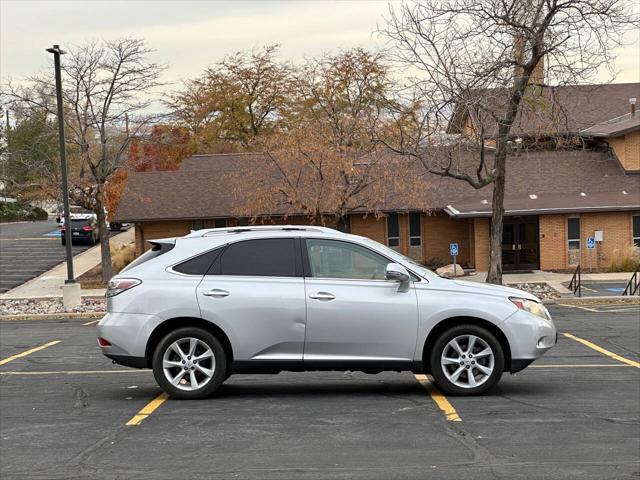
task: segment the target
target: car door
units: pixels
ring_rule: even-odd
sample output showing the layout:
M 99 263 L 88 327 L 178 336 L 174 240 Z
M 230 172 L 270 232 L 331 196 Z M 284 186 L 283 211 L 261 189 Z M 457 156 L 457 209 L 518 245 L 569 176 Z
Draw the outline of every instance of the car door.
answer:
M 197 295 L 202 317 L 215 323 L 227 333 L 232 345 L 234 361 L 302 361 L 305 330 L 305 302 L 300 253 L 297 241 L 292 238 L 261 238 L 230 243 L 222 252 L 197 287 Z
M 305 283 L 307 298 L 307 322 L 304 361 L 360 361 L 397 362 L 411 361 L 414 356 L 418 323 L 417 297 L 413 286 L 406 292 L 398 292 L 399 283 L 385 279 L 385 269 L 390 260 L 369 248 L 347 241 L 312 238 L 303 240 L 303 260 L 305 264 Z

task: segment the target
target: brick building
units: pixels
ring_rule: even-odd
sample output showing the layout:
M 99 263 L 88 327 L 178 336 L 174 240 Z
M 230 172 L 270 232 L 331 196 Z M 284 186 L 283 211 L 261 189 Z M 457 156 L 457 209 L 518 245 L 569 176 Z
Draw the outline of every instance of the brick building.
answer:
M 520 119 L 515 132 L 523 146 L 508 157 L 503 244 L 504 270 L 566 270 L 579 263 L 587 266 L 590 260 L 595 268 L 606 268 L 632 254 L 632 249 L 640 247 L 640 114 L 631 111 L 630 99 L 640 97 L 640 84 L 613 84 L 587 87 L 569 86 L 554 91 L 554 99 L 572 107 L 563 109 L 566 119 L 563 135 L 581 139 L 580 146 L 539 148 L 545 121 Z M 419 261 L 448 261 L 449 242 L 459 243 L 458 262 L 481 271 L 488 269 L 491 185 L 477 191 L 461 181 L 423 174 L 416 165 L 407 167 L 406 175 L 424 175 L 424 186 L 420 195 L 407 198 L 397 195 L 380 212 L 355 211 L 345 218 L 341 228 L 386 244 Z M 196 155 L 185 160 L 177 172 L 145 172 L 131 174 L 115 217 L 117 221 L 135 223 L 136 248 L 139 254 L 149 239 L 184 235 L 193 229 L 247 224 L 248 219 L 235 217 L 237 201 L 227 184 L 228 176 L 265 163 L 260 154 L 228 154 L 224 155 Z M 470 134 L 482 121 L 462 111 L 457 113 L 449 133 Z M 299 215 L 284 217 L 281 211 L 260 212 L 266 221 L 276 223 L 307 224 L 309 219 Z M 586 238 L 602 231 L 602 239 L 591 253 L 586 249 Z M 529 148 L 527 139 L 535 139 L 536 148 Z

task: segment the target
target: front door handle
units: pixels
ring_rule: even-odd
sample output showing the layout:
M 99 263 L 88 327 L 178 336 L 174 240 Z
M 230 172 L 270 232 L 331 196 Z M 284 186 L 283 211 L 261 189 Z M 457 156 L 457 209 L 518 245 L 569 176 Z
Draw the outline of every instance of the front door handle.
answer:
M 229 296 L 231 294 L 227 291 L 222 289 L 210 289 L 212 290 L 204 291 L 203 290 L 202 295 L 212 297 L 221 298 Z
M 328 292 L 317 292 L 319 293 L 309 295 L 309 298 L 318 300 L 323 301 L 330 301 L 335 299 L 336 297 L 332 294 Z

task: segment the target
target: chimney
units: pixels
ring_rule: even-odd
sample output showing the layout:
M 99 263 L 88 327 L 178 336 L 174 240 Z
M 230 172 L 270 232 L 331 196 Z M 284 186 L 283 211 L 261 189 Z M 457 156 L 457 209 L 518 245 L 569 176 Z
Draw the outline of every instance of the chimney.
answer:
M 636 98 L 634 97 L 629 99 L 631 110 L 630 109 L 631 116 L 633 116 L 635 115 L 636 105 Z
M 513 37 L 513 59 L 517 62 L 522 64 L 525 60 L 525 54 L 528 46 L 525 38 L 521 34 Z M 541 58 L 533 70 L 529 79 L 528 84 L 537 86 L 544 85 L 545 77 L 545 63 L 544 58 Z M 514 73 L 516 78 L 522 75 L 522 71 L 521 67 L 516 67 Z

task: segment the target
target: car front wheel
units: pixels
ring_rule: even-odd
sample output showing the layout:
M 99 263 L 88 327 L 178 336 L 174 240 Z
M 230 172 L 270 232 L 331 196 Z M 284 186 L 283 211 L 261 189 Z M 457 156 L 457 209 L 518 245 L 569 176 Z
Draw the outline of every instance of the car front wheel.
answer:
M 172 397 L 178 399 L 194 399 L 206 397 L 214 393 L 225 379 L 227 370 L 227 359 L 224 349 L 218 339 L 213 335 L 205 330 L 194 327 L 187 327 L 173 331 L 163 338 L 156 348 L 152 362 L 155 379 L 162 389 Z
M 501 378 L 504 368 L 504 354 L 500 344 L 494 335 L 484 328 L 473 325 L 460 325 L 445 331 L 436 341 L 430 355 L 431 373 L 437 386 L 444 392 L 451 395 L 476 395 L 481 394 L 494 387 Z

